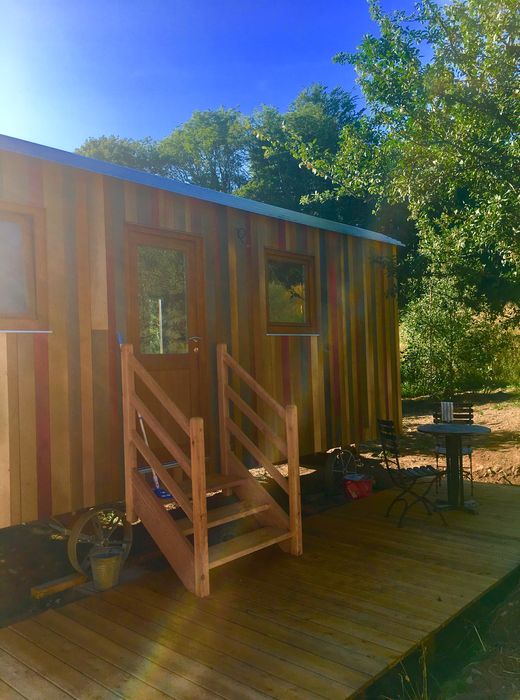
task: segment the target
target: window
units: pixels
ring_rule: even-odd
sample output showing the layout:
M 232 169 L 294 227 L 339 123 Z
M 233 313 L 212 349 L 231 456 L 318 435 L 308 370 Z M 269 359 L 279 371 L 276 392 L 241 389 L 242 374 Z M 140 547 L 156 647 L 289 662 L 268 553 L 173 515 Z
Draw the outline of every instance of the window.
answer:
M 266 257 L 267 329 L 269 333 L 311 333 L 317 331 L 316 320 L 315 288 L 314 269 L 314 258 L 308 256 L 271 250 L 266 250 Z
M 0 206 L 0 324 L 3 329 L 37 329 L 46 320 L 41 316 L 44 300 L 45 268 L 43 256 L 43 244 L 40 229 L 40 216 L 28 208 L 13 205 L 7 209 Z
M 138 305 L 140 336 L 140 353 L 145 354 L 184 354 L 188 353 L 187 308 L 187 272 L 186 253 L 182 250 L 144 245 L 138 245 L 137 251 L 138 293 Z

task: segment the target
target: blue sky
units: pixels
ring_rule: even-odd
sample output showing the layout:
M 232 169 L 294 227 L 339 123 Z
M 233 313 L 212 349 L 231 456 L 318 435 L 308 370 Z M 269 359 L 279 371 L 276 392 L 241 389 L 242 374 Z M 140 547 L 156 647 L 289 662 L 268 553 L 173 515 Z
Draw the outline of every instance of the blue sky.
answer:
M 189 118 L 193 111 L 233 106 L 248 114 L 263 102 L 284 110 L 300 90 L 315 82 L 352 89 L 355 77 L 351 69 L 331 63 L 336 52 L 354 50 L 365 33 L 375 31 L 365 0 L 134 0 L 0 0 L 0 133 L 72 151 L 88 137 L 111 134 L 135 138 L 162 138 Z M 411 9 L 414 0 L 382 0 L 384 9 Z

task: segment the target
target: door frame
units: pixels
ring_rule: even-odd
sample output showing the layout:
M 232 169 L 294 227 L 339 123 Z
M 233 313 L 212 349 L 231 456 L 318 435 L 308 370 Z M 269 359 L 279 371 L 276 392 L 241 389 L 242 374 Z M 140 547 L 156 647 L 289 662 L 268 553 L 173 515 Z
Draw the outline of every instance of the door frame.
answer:
M 193 275 L 196 292 L 200 289 L 201 293 L 196 293 L 194 301 L 196 312 L 197 323 L 202 341 L 199 345 L 198 370 L 199 413 L 206 425 L 209 418 L 209 391 L 208 340 L 205 310 L 204 248 L 204 241 L 202 236 L 175 229 L 154 227 L 132 223 L 127 223 L 125 240 L 126 244 L 126 275 L 125 286 L 127 297 L 126 311 L 127 325 L 127 335 L 129 342 L 134 341 L 139 336 L 139 330 L 136 324 L 137 315 L 132 316 L 132 307 L 135 302 L 134 295 L 136 291 L 137 273 L 133 251 L 138 244 L 137 240 L 141 236 L 149 238 L 156 237 L 158 241 L 163 240 L 176 240 L 193 245 L 194 251 L 193 259 L 194 263 Z M 156 369 L 163 369 L 167 367 L 168 355 L 146 356 L 153 359 L 145 362 L 151 370 Z M 143 357 L 139 347 L 134 347 L 134 353 L 141 362 Z

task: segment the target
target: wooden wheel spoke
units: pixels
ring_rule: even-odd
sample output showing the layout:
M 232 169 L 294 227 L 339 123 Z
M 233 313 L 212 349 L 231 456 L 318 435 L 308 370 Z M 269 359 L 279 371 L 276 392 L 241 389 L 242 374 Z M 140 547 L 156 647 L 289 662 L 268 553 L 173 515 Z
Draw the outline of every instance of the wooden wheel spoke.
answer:
M 95 548 L 109 545 L 121 548 L 122 560 L 126 559 L 130 550 L 132 539 L 132 527 L 125 519 L 123 513 L 111 507 L 111 508 L 92 509 L 82 513 L 71 528 L 67 548 L 70 562 L 76 570 L 88 574 L 90 573 L 90 555 Z
M 78 543 L 85 544 L 93 544 L 97 541 L 96 540 L 94 535 L 88 535 L 83 533 L 79 535 L 78 535 L 77 539 Z
M 105 538 L 104 535 L 104 529 L 102 524 L 99 520 L 99 516 L 97 514 L 92 520 L 92 524 L 95 534 L 94 536 L 99 543 L 103 542 Z

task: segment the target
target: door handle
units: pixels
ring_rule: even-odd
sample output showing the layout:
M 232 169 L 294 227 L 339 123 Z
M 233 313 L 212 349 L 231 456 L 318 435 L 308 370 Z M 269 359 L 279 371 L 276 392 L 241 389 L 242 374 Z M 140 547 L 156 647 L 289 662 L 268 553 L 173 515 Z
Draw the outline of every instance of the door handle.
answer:
M 192 336 L 187 338 L 188 341 L 192 341 L 197 343 L 198 341 L 202 340 L 202 337 L 198 336 Z

